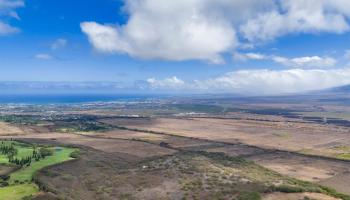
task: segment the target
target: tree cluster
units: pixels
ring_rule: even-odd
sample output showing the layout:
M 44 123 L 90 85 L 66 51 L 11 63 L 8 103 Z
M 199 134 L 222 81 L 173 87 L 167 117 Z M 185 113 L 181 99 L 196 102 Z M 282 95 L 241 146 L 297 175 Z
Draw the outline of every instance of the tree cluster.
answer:
M 8 145 L 2 141 L 0 147 L 0 153 L 4 155 L 7 155 L 8 158 L 10 163 L 13 163 L 22 167 L 23 166 L 30 166 L 33 158 L 36 161 L 40 161 L 38 160 L 43 159 L 47 156 L 49 156 L 53 155 L 53 150 L 45 147 L 40 148 L 38 152 L 34 146 L 34 148 L 31 156 L 20 158 L 14 157 L 16 156 L 18 152 L 16 148 L 15 148 L 13 144 Z

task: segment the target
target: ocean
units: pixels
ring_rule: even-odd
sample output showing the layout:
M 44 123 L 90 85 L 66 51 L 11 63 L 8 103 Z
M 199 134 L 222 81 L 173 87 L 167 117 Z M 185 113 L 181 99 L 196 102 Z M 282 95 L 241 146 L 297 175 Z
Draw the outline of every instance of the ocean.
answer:
M 157 96 L 145 95 L 126 95 L 104 94 L 0 94 L 0 104 L 73 104 L 86 103 L 103 102 L 126 101 L 140 101 L 155 97 Z

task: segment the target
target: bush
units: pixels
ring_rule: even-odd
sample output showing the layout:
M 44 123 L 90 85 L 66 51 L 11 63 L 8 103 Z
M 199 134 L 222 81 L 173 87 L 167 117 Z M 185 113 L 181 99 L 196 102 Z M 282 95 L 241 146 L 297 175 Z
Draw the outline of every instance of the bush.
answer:
M 9 185 L 9 183 L 5 181 L 1 180 L 0 181 L 0 187 L 5 187 Z
M 238 197 L 238 200 L 261 200 L 261 196 L 260 193 L 256 192 L 243 192 L 245 193 L 241 193 Z
M 0 179 L 5 180 L 3 181 L 8 181 L 10 177 L 9 175 L 0 175 Z
M 276 186 L 275 189 L 275 191 L 286 193 L 298 193 L 305 192 L 305 189 L 301 188 L 301 187 L 286 185 L 279 185 L 281 186 Z
M 77 149 L 76 151 L 73 151 L 70 155 L 70 157 L 75 158 L 75 159 L 80 157 L 80 153 Z
M 39 151 L 41 156 L 44 157 L 53 155 L 53 150 L 45 147 L 41 147 Z

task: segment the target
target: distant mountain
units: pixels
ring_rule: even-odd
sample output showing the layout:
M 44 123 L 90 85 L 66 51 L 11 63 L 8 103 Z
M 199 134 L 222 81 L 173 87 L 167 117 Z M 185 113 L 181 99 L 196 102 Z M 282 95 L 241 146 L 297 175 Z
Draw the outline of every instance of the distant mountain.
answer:
M 326 90 L 329 92 L 344 93 L 350 93 L 350 85 L 344 85 L 346 86 L 342 86 L 333 88 Z

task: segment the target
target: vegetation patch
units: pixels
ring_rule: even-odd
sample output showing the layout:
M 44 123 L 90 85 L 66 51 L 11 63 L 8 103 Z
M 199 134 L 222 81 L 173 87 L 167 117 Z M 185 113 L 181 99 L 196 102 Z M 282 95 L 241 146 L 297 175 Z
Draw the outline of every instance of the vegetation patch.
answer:
M 39 188 L 34 184 L 33 183 L 29 183 L 27 184 L 15 185 L 4 187 L 0 187 L 0 200 L 22 200 L 23 198 L 28 197 L 39 192 Z
M 33 183 L 32 182 L 34 174 L 45 167 L 61 163 L 70 160 L 74 159 L 71 155 L 78 150 L 75 149 L 63 147 L 43 146 L 39 146 L 10 140 L 0 141 L 0 164 L 7 165 L 12 165 L 18 168 L 10 174 L 0 175 L 0 199 L 22 199 L 22 198 L 36 193 L 39 191 L 38 186 Z
M 184 199 L 225 199 L 248 200 L 261 200 L 262 194 L 275 192 L 292 193 L 301 193 L 306 192 L 321 193 L 347 200 L 349 197 L 332 190 L 313 183 L 302 181 L 285 176 L 257 165 L 253 162 L 237 157 L 228 156 L 222 153 L 194 152 L 187 152 L 180 152 L 174 155 L 167 156 L 140 163 L 137 170 L 132 169 L 133 173 L 136 173 L 134 178 L 127 178 L 123 176 L 130 176 L 126 172 L 118 178 L 122 180 L 126 180 L 125 184 L 130 185 L 127 179 L 135 179 L 135 177 L 145 179 L 146 175 L 157 174 L 166 174 L 173 181 L 177 181 L 180 187 Z M 143 190 L 147 190 L 147 186 L 143 186 Z M 135 185 L 135 191 L 140 187 Z
M 57 126 L 56 131 L 64 133 L 75 132 L 100 132 L 107 131 L 111 129 L 108 125 L 102 124 L 92 121 L 73 121 L 75 122 L 71 122 L 62 124 L 57 124 L 58 128 Z

